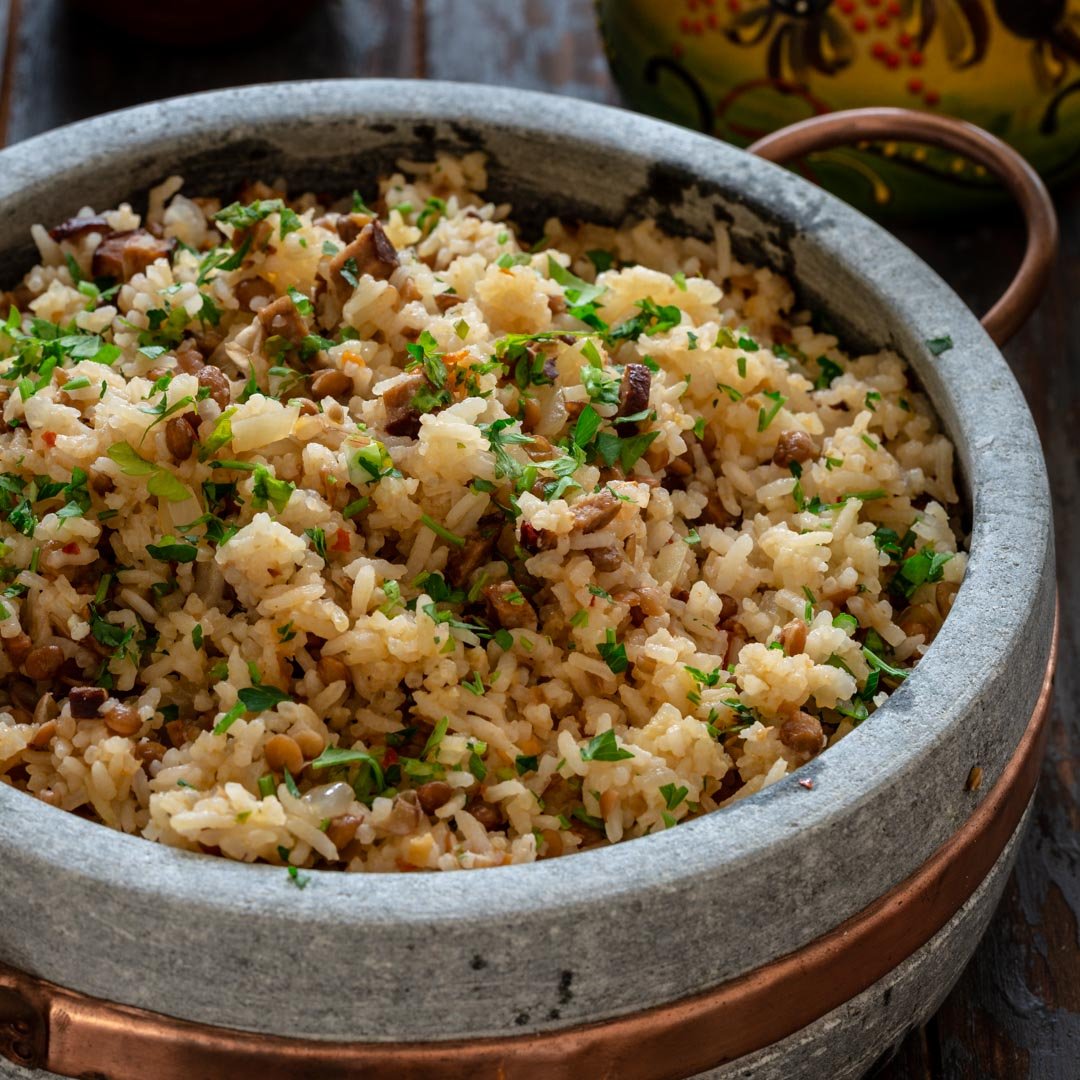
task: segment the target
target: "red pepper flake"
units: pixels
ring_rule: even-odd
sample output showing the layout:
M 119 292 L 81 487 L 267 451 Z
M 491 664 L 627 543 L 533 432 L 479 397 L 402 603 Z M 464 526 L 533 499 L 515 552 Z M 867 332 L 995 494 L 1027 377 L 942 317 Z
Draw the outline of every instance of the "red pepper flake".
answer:
M 907 87 L 910 93 L 918 95 L 922 93 L 924 85 L 922 79 L 918 78 L 913 78 L 908 81 Z
M 885 61 L 886 66 L 891 69 L 895 69 L 899 67 L 901 60 L 900 56 L 894 52 L 886 56 Z
M 908 59 L 909 64 L 913 67 L 920 67 L 924 62 L 924 57 L 922 53 L 917 51 L 914 51 L 909 54 Z
M 801 786 L 807 790 L 813 790 L 814 786 L 814 782 L 809 779 L 800 779 L 798 782 L 800 786 Z
M 874 43 L 871 49 L 871 52 L 874 57 L 878 59 L 882 59 L 888 54 L 888 49 L 884 42 L 879 41 Z
M 927 105 L 933 106 L 939 103 L 940 99 L 940 94 L 937 92 L 929 89 L 924 96 L 924 100 Z
M 340 528 L 336 531 L 334 543 L 331 546 L 331 550 L 345 552 L 350 550 L 351 544 L 350 534 L 344 528 Z
M 858 15 L 852 22 L 853 28 L 858 32 L 862 33 L 867 31 L 869 27 L 869 23 L 866 17 L 862 15 Z
M 56 432 L 46 431 L 42 435 L 43 442 L 50 448 L 55 447 L 57 436 Z
M 71 541 L 63 546 L 62 551 L 64 554 L 73 555 L 79 554 L 80 548 L 78 542 Z
M 898 38 L 898 43 L 900 47 L 906 49 L 911 47 L 912 43 L 912 36 L 906 32 L 902 32 Z M 898 11 L 893 14 L 899 14 L 899 9 Z
M 384 767 L 389 767 L 395 764 L 399 761 L 399 756 L 395 748 L 386 746 L 382 763 Z
M 886 12 L 878 12 L 875 16 L 875 24 L 879 27 L 885 28 L 889 25 L 890 17 Z

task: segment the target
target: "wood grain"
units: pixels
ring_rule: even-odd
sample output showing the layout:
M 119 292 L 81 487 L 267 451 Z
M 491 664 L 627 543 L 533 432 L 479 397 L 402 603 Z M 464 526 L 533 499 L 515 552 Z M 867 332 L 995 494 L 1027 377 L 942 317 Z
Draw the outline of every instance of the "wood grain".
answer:
M 1073 705 L 1080 696 L 1080 569 L 1075 565 L 1080 531 L 1080 344 L 1080 188 L 1059 193 L 1063 245 L 1058 274 L 1035 317 L 1006 350 L 1042 433 L 1055 503 L 1061 598 L 1061 655 L 1050 745 L 1032 831 L 1020 853 L 1017 873 L 976 957 L 933 1022 L 911 1035 L 879 1075 L 888 1080 L 1074 1080 L 1080 1072 L 1080 715 Z M 333 76 L 426 76 L 547 90 L 603 101 L 617 101 L 603 58 L 591 3 L 586 0 L 333 0 L 296 6 L 310 11 L 238 45 L 214 45 L 212 29 L 199 53 L 163 49 L 102 26 L 89 16 L 72 14 L 62 0 L 0 0 L 0 56 L 10 56 L 0 79 L 0 135 L 12 142 L 69 121 L 153 98 L 251 82 Z M 1008 213 L 897 233 L 939 271 L 974 309 L 981 312 L 1001 293 L 1023 249 L 1020 223 Z
M 11 72 L 4 77 L 10 87 L 0 125 L 10 143 L 71 121 L 145 101 L 216 88 L 287 79 L 356 76 L 414 76 L 419 65 L 415 24 L 417 0 L 321 0 L 296 3 L 296 14 L 243 41 L 215 45 L 212 28 L 208 28 L 206 48 L 168 49 L 116 30 L 60 0 L 13 0 L 20 10 L 14 24 Z
M 426 0 L 428 49 L 427 74 L 432 78 L 479 82 L 550 91 L 597 100 L 615 99 L 600 43 L 593 3 L 583 0 Z

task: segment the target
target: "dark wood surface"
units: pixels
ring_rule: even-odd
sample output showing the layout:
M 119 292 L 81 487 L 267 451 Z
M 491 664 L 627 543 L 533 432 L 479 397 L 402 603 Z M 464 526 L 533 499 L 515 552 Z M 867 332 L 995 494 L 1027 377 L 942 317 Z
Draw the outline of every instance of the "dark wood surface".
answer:
M 1054 493 L 1062 615 L 1061 646 L 1050 747 L 1037 800 L 1035 823 L 988 936 L 942 1009 L 925 1029 L 912 1033 L 880 1076 L 895 1080 L 1074 1079 L 1080 1076 L 1080 725 L 1074 705 L 1078 695 L 1080 572 L 1076 565 L 1080 509 L 1080 187 L 1057 193 L 1062 226 L 1062 249 L 1058 273 L 1035 317 L 1005 350 L 1041 431 Z M 121 33 L 59 0 L 0 0 L 4 64 L 0 89 L 0 139 L 12 142 L 82 117 L 154 98 L 250 82 L 332 76 L 395 76 L 458 79 L 549 90 L 608 102 L 616 101 L 596 33 L 592 3 L 582 0 L 326 0 L 302 16 L 303 0 L 256 35 L 217 45 L 215 27 L 208 23 L 198 50 L 170 50 Z M 987 308 L 1007 282 L 1022 250 L 1022 230 L 1012 215 L 900 231 L 902 238 L 943 274 L 976 312 Z

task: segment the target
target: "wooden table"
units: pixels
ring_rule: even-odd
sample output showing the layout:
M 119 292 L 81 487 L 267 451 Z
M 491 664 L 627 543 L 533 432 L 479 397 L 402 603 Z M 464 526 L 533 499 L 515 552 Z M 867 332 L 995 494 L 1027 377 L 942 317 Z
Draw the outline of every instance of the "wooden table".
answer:
M 1080 571 L 1073 559 L 1080 526 L 1080 369 L 1073 359 L 1080 356 L 1080 187 L 1058 193 L 1063 245 L 1058 275 L 1039 312 L 1005 351 L 1041 430 L 1055 500 L 1062 614 L 1061 646 L 1051 739 L 1032 831 L 989 934 L 945 1005 L 925 1029 L 912 1033 L 883 1075 L 893 1080 L 1015 1078 L 1073 1080 L 1080 1075 L 1080 724 L 1073 703 L 1078 695 Z M 229 85 L 283 79 L 342 76 L 394 76 L 457 79 L 548 90 L 614 103 L 615 99 L 588 0 L 328 0 L 305 18 L 280 21 L 255 38 L 214 46 L 215 29 L 208 25 L 205 48 L 172 52 L 105 28 L 88 16 L 72 14 L 62 0 L 0 0 L 4 60 L 0 93 L 0 139 L 13 142 L 72 120 L 150 99 Z M 903 239 L 936 267 L 976 312 L 984 310 L 998 296 L 1019 260 L 1023 237 L 1016 219 L 1007 218 L 902 231 Z

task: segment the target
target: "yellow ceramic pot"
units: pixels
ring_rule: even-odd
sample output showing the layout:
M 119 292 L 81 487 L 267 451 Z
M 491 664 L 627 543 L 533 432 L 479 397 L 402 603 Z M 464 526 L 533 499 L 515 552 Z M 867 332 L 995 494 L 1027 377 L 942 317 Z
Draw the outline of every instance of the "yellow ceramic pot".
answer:
M 612 73 L 630 106 L 743 145 L 775 129 L 816 114 L 867 105 L 894 105 L 949 113 L 977 123 L 1017 147 L 1051 183 L 1080 170 L 1080 0 L 596 0 Z M 807 175 L 872 212 L 916 216 L 983 206 L 997 198 L 1000 189 L 982 168 L 946 152 L 900 144 L 877 144 L 819 154 L 801 167 Z

